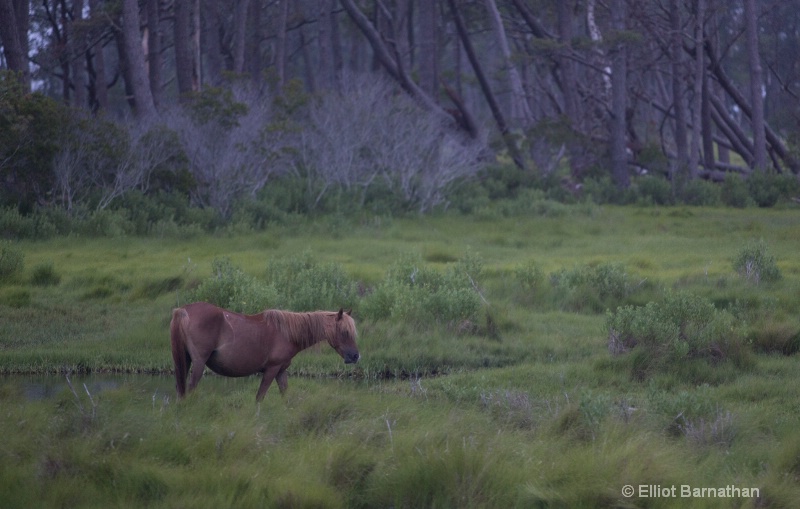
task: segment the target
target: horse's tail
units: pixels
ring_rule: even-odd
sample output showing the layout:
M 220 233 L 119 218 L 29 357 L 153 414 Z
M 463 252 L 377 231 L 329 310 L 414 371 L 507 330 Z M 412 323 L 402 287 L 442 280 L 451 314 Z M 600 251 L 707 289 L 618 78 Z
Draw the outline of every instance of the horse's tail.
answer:
M 171 345 L 176 381 L 176 389 L 179 397 L 183 397 L 186 392 L 186 379 L 188 372 L 188 355 L 186 345 L 186 328 L 190 317 L 184 308 L 178 308 L 173 311 L 173 316 L 170 325 Z

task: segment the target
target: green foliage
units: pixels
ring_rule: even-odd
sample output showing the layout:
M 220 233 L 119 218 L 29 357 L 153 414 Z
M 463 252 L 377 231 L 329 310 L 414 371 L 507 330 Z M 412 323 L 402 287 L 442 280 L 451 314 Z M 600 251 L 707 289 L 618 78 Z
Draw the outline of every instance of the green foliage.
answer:
M 278 296 L 274 288 L 245 273 L 241 268 L 237 267 L 227 258 L 215 258 L 212 263 L 212 276 L 203 282 L 190 294 L 189 301 L 203 301 L 212 303 L 218 306 L 242 313 L 256 313 L 270 307 L 277 301 Z
M 21 239 L 28 238 L 36 238 L 36 219 L 32 216 L 24 216 L 15 208 L 2 208 L 0 211 L 0 237 Z
M 4 240 L 0 242 L 0 282 L 7 281 L 11 279 L 24 270 L 24 253 L 20 250 L 11 242 Z
M 635 286 L 629 281 L 628 273 L 623 265 L 615 263 L 603 263 L 593 266 L 584 266 L 571 269 L 562 269 L 550 275 L 550 282 L 558 299 L 566 309 L 571 310 L 602 312 L 618 305 L 635 290 Z
M 747 185 L 749 193 L 756 205 L 760 207 L 771 207 L 775 205 L 780 196 L 780 191 L 777 186 L 773 176 L 764 171 L 754 171 L 747 179 Z
M 774 257 L 770 252 L 763 240 L 756 242 L 751 242 L 739 250 L 733 262 L 733 269 L 743 278 L 747 281 L 758 285 L 761 281 L 768 282 L 773 282 L 779 280 L 782 276 Z
M 712 363 L 730 359 L 737 365 L 744 365 L 748 359 L 744 349 L 746 341 L 742 324 L 729 311 L 719 310 L 708 300 L 686 292 L 667 292 L 662 301 L 652 301 L 642 307 L 622 306 L 607 315 L 606 324 L 609 334 L 609 349 L 612 353 L 619 354 L 636 347 L 640 352 L 634 364 L 634 378 L 646 378 L 654 372 L 673 369 L 690 359 L 703 359 Z
M 0 206 L 12 205 L 27 211 L 32 210 L 37 200 L 45 198 L 45 194 L 51 187 L 53 158 L 60 148 L 58 142 L 61 138 L 61 134 L 69 131 L 69 112 L 63 104 L 40 93 L 28 93 L 13 73 L 0 70 L 0 162 L 0 178 L 5 183 L 0 190 Z
M 222 129 L 230 129 L 238 125 L 238 118 L 247 113 L 248 109 L 246 105 L 237 101 L 229 88 L 217 87 L 204 87 L 202 91 L 193 93 L 189 96 L 188 107 L 193 119 L 201 126 L 212 122 Z
M 719 206 L 722 202 L 720 186 L 712 182 L 701 179 L 695 179 L 685 182 L 681 190 L 681 201 L 687 205 L 698 206 Z
M 644 176 L 635 180 L 635 184 L 636 188 L 635 192 L 639 203 L 663 206 L 667 205 L 671 205 L 675 203 L 673 188 L 671 182 L 659 176 Z
M 482 271 L 482 260 L 474 254 L 469 253 L 442 272 L 424 264 L 418 255 L 408 254 L 396 261 L 389 269 L 384 280 L 364 299 L 360 309 L 366 316 L 374 320 L 387 319 L 395 321 L 405 321 L 420 326 L 435 323 L 451 326 L 463 326 L 464 322 L 476 323 L 481 306 L 481 297 L 476 283 L 480 278 Z
M 273 260 L 267 265 L 266 281 L 271 287 L 277 297 L 274 305 L 280 308 L 296 311 L 334 310 L 342 308 L 351 308 L 356 304 L 357 294 L 357 286 L 349 277 L 341 266 L 333 262 L 323 263 L 316 260 L 308 250 L 299 257 Z
M 727 206 L 738 208 L 744 208 L 752 205 L 752 200 L 749 194 L 746 182 L 738 175 L 729 174 L 725 179 L 722 185 L 721 195 L 723 204 Z

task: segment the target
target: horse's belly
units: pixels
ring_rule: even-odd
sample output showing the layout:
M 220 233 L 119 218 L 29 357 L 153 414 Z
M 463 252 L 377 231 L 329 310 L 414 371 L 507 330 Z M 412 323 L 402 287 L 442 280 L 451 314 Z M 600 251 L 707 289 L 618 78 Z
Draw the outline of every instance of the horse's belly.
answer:
M 211 370 L 220 375 L 231 377 L 236 377 L 247 376 L 263 370 L 263 363 L 251 357 L 243 356 L 234 356 L 223 354 L 216 350 L 208 360 L 206 364 Z

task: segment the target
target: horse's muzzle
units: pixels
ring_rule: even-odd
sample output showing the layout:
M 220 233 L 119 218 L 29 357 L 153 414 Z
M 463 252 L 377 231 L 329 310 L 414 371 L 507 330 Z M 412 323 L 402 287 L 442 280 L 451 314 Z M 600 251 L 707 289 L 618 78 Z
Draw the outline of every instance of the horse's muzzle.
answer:
M 360 358 L 360 354 L 357 352 L 348 352 L 343 356 L 344 358 L 345 364 L 350 364 L 357 363 Z

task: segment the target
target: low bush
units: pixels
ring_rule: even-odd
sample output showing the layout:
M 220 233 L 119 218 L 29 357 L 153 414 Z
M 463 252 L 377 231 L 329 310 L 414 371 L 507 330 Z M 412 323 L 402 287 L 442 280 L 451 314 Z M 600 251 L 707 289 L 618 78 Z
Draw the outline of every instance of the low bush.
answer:
M 477 286 L 482 270 L 482 262 L 476 255 L 468 254 L 442 272 L 423 264 L 419 255 L 406 255 L 393 264 L 388 271 L 386 277 L 362 302 L 361 311 L 368 317 L 375 320 L 382 319 L 403 320 L 418 324 L 438 323 L 464 330 L 477 323 L 478 315 L 482 305 L 482 297 Z
M 746 182 L 738 175 L 730 174 L 725 179 L 722 185 L 721 196 L 723 204 L 730 207 L 739 208 L 744 208 L 752 205 L 753 201 L 750 195 Z
M 234 266 L 229 258 L 219 258 L 212 261 L 212 276 L 204 281 L 189 294 L 189 301 L 205 301 L 235 311 L 245 313 L 256 313 L 268 307 L 273 307 L 278 298 L 274 288 L 245 273 L 241 268 Z
M 734 270 L 744 279 L 758 285 L 761 281 L 772 282 L 779 280 L 781 276 L 780 270 L 777 266 L 774 256 L 770 252 L 763 240 L 756 242 L 751 242 L 740 250 L 734 260 L 733 265 Z
M 277 299 L 275 305 L 281 308 L 296 311 L 335 310 L 342 308 L 351 308 L 356 304 L 357 294 L 357 285 L 345 272 L 342 266 L 333 262 L 323 263 L 316 260 L 309 252 L 305 252 L 301 257 L 270 261 L 267 268 L 266 282 L 272 287 Z
M 635 348 L 640 351 L 633 365 L 633 378 L 644 379 L 658 371 L 670 370 L 686 360 L 699 359 L 714 363 L 730 360 L 737 365 L 745 365 L 747 358 L 746 340 L 742 325 L 730 312 L 718 309 L 708 300 L 685 292 L 668 292 L 662 301 L 652 301 L 642 307 L 624 306 L 607 315 L 606 325 L 609 331 L 608 346 L 612 354 L 618 355 Z
M 719 206 L 722 202 L 720 186 L 710 181 L 699 179 L 695 179 L 689 181 L 684 184 L 680 197 L 681 201 L 687 205 L 698 206 Z
M 630 283 L 628 275 L 623 265 L 614 263 L 604 263 L 594 266 L 584 266 L 569 270 L 563 269 L 550 275 L 550 281 L 556 295 L 556 299 L 564 309 L 574 311 L 582 311 L 601 312 L 619 305 L 635 290 L 635 286 Z

